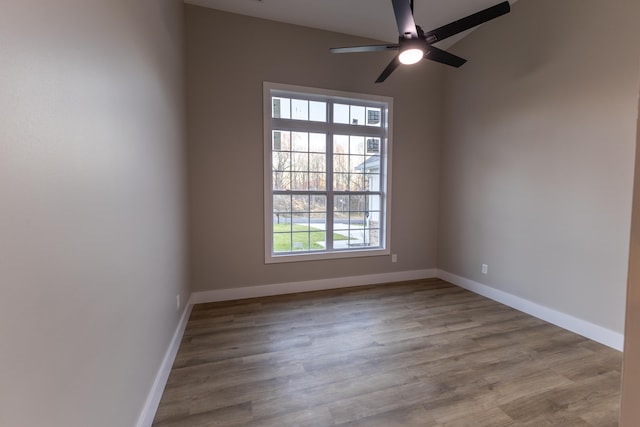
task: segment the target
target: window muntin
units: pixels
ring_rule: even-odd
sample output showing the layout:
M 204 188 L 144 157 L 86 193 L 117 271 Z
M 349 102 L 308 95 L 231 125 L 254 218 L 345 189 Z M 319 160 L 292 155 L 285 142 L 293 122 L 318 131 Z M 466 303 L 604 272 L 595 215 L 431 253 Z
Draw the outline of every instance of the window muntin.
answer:
M 391 98 L 348 94 L 265 83 L 265 229 L 265 261 L 270 262 L 388 254 L 390 129 Z

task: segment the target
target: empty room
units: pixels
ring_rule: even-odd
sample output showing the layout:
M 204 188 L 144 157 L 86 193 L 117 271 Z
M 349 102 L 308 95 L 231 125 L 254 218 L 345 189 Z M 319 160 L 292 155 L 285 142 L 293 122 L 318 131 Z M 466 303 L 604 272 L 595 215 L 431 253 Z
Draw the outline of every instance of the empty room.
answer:
M 640 80 L 640 5 L 637 1 L 523 0 L 504 2 L 493 0 L 187 0 L 26 0 L 0 5 L 0 338 L 0 426 L 129 427 L 176 426 L 637 426 L 640 415 L 640 178 L 637 157 Z

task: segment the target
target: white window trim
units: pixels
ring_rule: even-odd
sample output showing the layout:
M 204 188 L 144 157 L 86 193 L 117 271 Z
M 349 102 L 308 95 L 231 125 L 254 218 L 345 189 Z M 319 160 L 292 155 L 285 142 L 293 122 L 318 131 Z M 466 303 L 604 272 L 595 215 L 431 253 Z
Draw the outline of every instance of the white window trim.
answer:
M 264 183 L 264 250 L 266 264 L 277 263 L 352 258 L 374 256 L 390 256 L 391 218 L 392 157 L 393 113 L 393 98 L 384 96 L 346 92 L 269 82 L 263 82 L 263 109 Z M 273 220 L 272 195 L 271 183 L 272 179 L 271 160 L 272 147 L 271 124 L 271 90 L 278 90 L 308 94 L 314 94 L 338 99 L 342 98 L 346 101 L 361 100 L 386 103 L 388 107 L 387 116 L 387 137 L 385 161 L 386 165 L 386 173 L 382 179 L 385 212 L 384 219 L 384 240 L 381 248 L 341 250 L 322 252 L 309 252 L 276 254 L 272 253 Z M 327 215 L 333 214 L 327 211 Z

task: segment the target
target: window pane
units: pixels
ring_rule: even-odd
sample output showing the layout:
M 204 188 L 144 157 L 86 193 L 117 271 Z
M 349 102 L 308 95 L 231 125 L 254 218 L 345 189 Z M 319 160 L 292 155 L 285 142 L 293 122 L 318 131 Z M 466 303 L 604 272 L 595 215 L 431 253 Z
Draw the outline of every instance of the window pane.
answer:
M 349 195 L 337 195 L 335 196 L 334 197 L 334 212 L 344 212 L 348 213 L 349 209 Z
M 352 172 L 357 172 L 362 173 L 364 172 L 365 164 L 365 158 L 364 156 L 356 155 L 352 155 L 350 156 L 349 157 L 349 170 Z
M 311 214 L 310 223 L 310 250 L 322 250 L 327 248 L 326 241 L 326 213 L 319 213 L 317 214 Z
M 379 173 L 380 169 L 380 156 L 370 156 L 365 159 L 365 161 L 364 170 L 368 173 Z
M 293 153 L 291 161 L 291 169 L 294 171 L 308 171 L 308 153 Z
M 291 118 L 297 120 L 308 120 L 309 116 L 309 103 L 307 100 L 291 99 L 292 109 Z
M 274 130 L 272 137 L 272 149 L 275 151 L 290 151 L 290 132 L 286 131 Z
M 310 250 L 319 250 L 326 249 L 326 234 L 325 229 L 312 227 L 310 235 Z
M 272 97 L 272 117 L 274 118 L 291 119 L 290 112 L 290 98 Z
M 366 174 L 365 177 L 365 184 L 367 191 L 380 191 L 381 176 L 378 174 Z
M 273 178 L 272 185 L 274 190 L 291 190 L 291 172 L 272 172 L 272 180 Z
M 365 138 L 361 136 L 351 136 L 350 139 L 350 154 L 353 154 L 364 155 L 365 145 Z
M 326 116 L 327 112 L 326 107 L 326 102 L 309 101 L 309 118 L 311 121 L 322 122 L 326 122 Z
M 345 229 L 334 229 L 333 232 L 334 244 L 334 248 L 339 249 L 345 249 L 349 248 L 350 239 L 350 235 L 349 230 Z
M 309 190 L 318 191 L 326 191 L 326 173 L 309 173 Z
M 308 152 L 309 148 L 309 134 L 305 132 L 292 132 L 292 151 L 303 152 Z
M 349 190 L 352 191 L 365 191 L 364 175 L 362 174 L 350 174 L 349 179 Z
M 351 232 L 349 228 L 348 200 L 349 196 L 335 196 L 334 201 L 333 230 L 334 235 L 334 247 L 338 249 L 345 249 L 349 247 Z
M 273 141 L 272 148 L 275 151 L 287 151 L 291 149 L 290 140 L 291 136 L 290 132 L 278 130 L 273 131 L 272 140 Z
M 294 195 L 291 202 L 292 204 L 292 211 L 295 212 L 305 212 L 305 213 L 309 211 L 309 196 L 307 195 Z
M 355 230 L 364 228 L 365 217 L 365 213 L 363 212 L 357 212 L 351 211 L 350 214 L 349 222 L 350 224 L 350 228 Z
M 381 204 L 381 197 L 378 195 L 368 195 L 368 210 L 372 212 L 375 211 L 380 211 L 382 207 Z
M 379 247 L 380 245 L 380 239 L 379 241 L 380 233 L 380 229 L 378 228 L 368 228 L 366 231 L 365 238 L 365 242 L 366 246 L 373 247 Z
M 349 210 L 352 211 L 363 211 L 365 210 L 365 206 L 366 196 L 364 195 L 351 195 L 349 198 Z
M 323 154 L 309 154 L 309 171 L 322 172 L 326 171 L 326 156 Z
M 308 191 L 308 172 L 292 172 L 291 175 L 291 190 L 298 191 Z
M 289 252 L 291 249 L 291 235 L 290 231 L 289 232 L 273 232 L 273 249 L 274 253 L 279 252 Z M 286 230 L 288 226 L 289 230 L 290 228 L 290 224 L 280 224 L 278 225 L 274 224 L 274 230 Z
M 293 232 L 292 235 L 292 251 L 307 251 L 309 248 L 309 234 L 306 232 Z
M 334 155 L 333 158 L 333 168 L 334 172 L 339 173 L 347 173 L 349 170 L 349 156 L 343 155 Z
M 365 107 L 359 106 L 353 106 L 352 104 L 351 108 L 350 123 L 353 125 L 365 125 Z
M 291 211 L 291 196 L 287 195 L 273 195 L 273 211 L 282 213 L 283 212 L 287 213 Z
M 380 152 L 380 138 L 367 138 L 366 143 L 366 153 L 369 154 L 379 154 Z
M 373 126 L 380 127 L 381 125 L 381 109 L 379 108 L 367 108 L 367 126 Z
M 349 154 L 349 137 L 345 135 L 334 135 L 333 150 L 334 154 Z
M 334 173 L 334 190 L 341 191 L 345 191 L 349 190 L 349 174 L 347 173 Z
M 292 239 L 293 245 L 292 250 L 294 251 L 309 250 L 309 232 L 293 232 L 292 235 Z
M 290 153 L 286 152 L 272 152 L 272 170 L 277 171 L 288 171 L 291 169 L 290 158 Z
M 333 111 L 333 122 L 340 124 L 349 124 L 350 122 L 349 105 L 335 103 Z
M 310 197 L 310 211 L 318 213 L 318 212 L 323 213 L 327 212 L 326 211 L 326 196 L 322 195 L 314 195 Z
M 326 135 L 322 133 L 309 133 L 309 152 L 324 153 L 326 152 Z
M 272 134 L 272 150 L 277 151 L 281 150 L 281 142 L 282 132 L 278 131 L 274 131 Z

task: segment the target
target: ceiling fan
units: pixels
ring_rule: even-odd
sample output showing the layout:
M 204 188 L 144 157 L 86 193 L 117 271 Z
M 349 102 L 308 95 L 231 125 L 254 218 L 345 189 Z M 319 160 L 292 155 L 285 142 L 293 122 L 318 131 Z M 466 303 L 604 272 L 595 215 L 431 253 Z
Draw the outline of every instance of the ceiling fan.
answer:
M 433 46 L 433 43 L 440 41 L 510 12 L 510 5 L 508 0 L 433 30 L 425 33 L 420 26 L 415 25 L 413 13 L 413 0 L 392 0 L 393 7 L 399 32 L 399 42 L 395 44 L 376 45 L 330 48 L 331 53 L 354 53 L 365 52 L 394 51 L 398 50 L 399 52 L 379 76 L 375 83 L 383 83 L 400 64 L 414 64 L 424 58 L 458 68 L 465 63 L 465 59 Z

